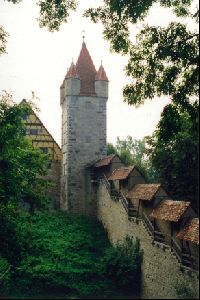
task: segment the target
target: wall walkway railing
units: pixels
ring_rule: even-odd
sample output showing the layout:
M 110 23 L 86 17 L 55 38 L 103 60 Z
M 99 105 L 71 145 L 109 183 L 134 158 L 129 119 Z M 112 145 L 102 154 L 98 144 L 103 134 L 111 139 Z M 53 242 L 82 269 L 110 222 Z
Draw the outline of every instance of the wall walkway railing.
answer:
M 154 236 L 154 229 L 153 225 L 145 213 L 143 211 L 142 215 L 142 219 L 145 226 L 147 230 L 152 237 Z
M 167 243 L 166 244 L 165 237 L 159 229 L 154 228 L 154 226 L 148 216 L 143 212 L 141 214 L 141 219 L 146 229 L 153 240 L 153 242 L 157 242 L 166 246 L 166 245 L 170 247 L 172 251 L 175 255 L 181 266 L 186 268 L 198 271 L 199 267 L 195 257 L 193 257 L 190 253 L 184 252 L 184 251 L 172 236 L 171 239 L 171 245 Z M 119 192 L 111 187 L 111 185 L 107 178 L 105 174 L 103 174 L 99 179 L 105 186 L 109 194 L 112 199 L 114 198 L 119 200 L 122 204 L 124 208 L 128 215 L 129 219 L 138 217 L 138 213 L 137 211 L 132 204 L 130 204 L 126 197 L 121 191 Z
M 99 179 L 102 180 L 103 184 L 106 186 L 107 190 L 109 193 L 110 195 L 111 193 L 111 186 L 105 174 L 103 174 L 103 176 Z
M 172 236 L 171 241 L 171 248 L 174 253 L 176 256 L 179 262 L 181 263 L 182 259 L 182 250 L 180 246 L 178 244 Z
M 173 252 L 176 256 L 178 260 L 181 264 L 183 267 L 191 269 L 198 271 L 199 269 L 199 267 L 195 257 L 191 255 L 192 254 L 180 247 L 180 246 L 172 236 L 171 241 L 171 248 Z
M 121 193 L 120 198 L 121 202 L 125 209 L 128 214 L 129 212 L 129 204 L 127 200 L 127 199 L 121 191 Z

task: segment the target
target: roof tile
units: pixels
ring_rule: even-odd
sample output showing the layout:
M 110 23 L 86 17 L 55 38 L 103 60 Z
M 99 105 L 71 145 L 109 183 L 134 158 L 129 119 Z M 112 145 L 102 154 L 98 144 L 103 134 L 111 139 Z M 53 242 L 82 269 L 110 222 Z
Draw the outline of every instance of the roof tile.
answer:
M 97 73 L 95 80 L 98 81 L 108 81 L 108 78 L 105 71 L 103 66 L 101 65 Z
M 116 156 L 115 154 L 111 155 L 110 155 L 103 158 L 97 161 L 94 165 L 94 167 L 98 168 L 101 167 L 109 165 Z
M 153 211 L 151 215 L 153 218 L 162 220 L 174 222 L 178 222 L 181 218 L 190 205 L 190 202 L 181 201 L 167 200 L 163 200 Z
M 119 169 L 114 170 L 110 177 L 107 179 L 111 181 L 118 180 L 122 180 L 127 179 L 127 178 L 132 171 L 133 171 L 134 167 L 135 166 L 130 166 L 132 167 L 123 167 Z
M 77 71 L 75 64 L 74 65 L 73 61 L 67 73 L 65 78 L 68 79 L 69 78 L 73 78 L 80 79 L 80 78 Z
M 85 43 L 86 42 L 83 42 L 82 47 L 76 66 L 76 68 L 81 80 L 81 95 L 95 95 L 95 78 L 97 73 L 94 65 Z
M 195 244 L 198 244 L 199 246 L 199 218 L 195 218 L 191 220 L 187 223 L 187 224 L 183 230 L 178 233 L 177 238 L 181 239 L 182 240 L 189 241 Z
M 128 192 L 127 197 L 127 198 L 131 199 L 135 199 L 146 200 L 151 201 L 161 186 L 161 184 L 138 184 L 134 186 L 133 189 Z

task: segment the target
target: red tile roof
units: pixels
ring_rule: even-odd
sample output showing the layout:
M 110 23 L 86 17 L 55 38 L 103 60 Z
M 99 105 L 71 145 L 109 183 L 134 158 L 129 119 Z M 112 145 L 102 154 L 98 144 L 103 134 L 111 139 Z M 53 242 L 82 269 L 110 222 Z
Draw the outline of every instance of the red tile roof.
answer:
M 110 155 L 99 160 L 94 164 L 94 167 L 97 168 L 105 166 L 108 166 L 116 156 L 115 154 L 111 155 Z
M 195 244 L 198 244 L 199 246 L 199 218 L 195 218 L 191 220 L 190 220 L 183 230 L 182 231 L 178 233 L 177 238 L 181 239 L 182 240 L 189 241 Z
M 151 201 L 159 189 L 160 189 L 161 185 L 162 184 L 138 184 L 134 186 L 133 189 L 128 192 L 127 197 L 127 198 L 132 199 L 137 199 Z
M 98 81 L 108 81 L 108 78 L 105 71 L 103 66 L 101 65 L 98 72 L 97 73 L 95 80 Z
M 97 73 L 94 65 L 90 55 L 86 46 L 85 42 L 83 42 L 82 47 L 76 66 L 76 68 L 81 80 L 81 94 L 84 95 L 95 95 L 95 78 Z
M 67 73 L 65 78 L 67 79 L 68 78 L 74 78 L 79 79 L 80 78 L 77 71 L 75 64 L 74 65 L 73 61 Z
M 151 214 L 151 217 L 162 220 L 174 222 L 178 222 L 181 218 L 190 205 L 190 202 L 180 201 L 167 200 L 163 200 L 158 206 L 159 207 L 155 208 Z
M 133 171 L 134 167 L 135 166 L 130 166 L 132 167 L 123 167 L 119 169 L 114 170 L 110 177 L 107 179 L 111 181 L 118 180 L 123 180 L 127 179 L 131 172 Z

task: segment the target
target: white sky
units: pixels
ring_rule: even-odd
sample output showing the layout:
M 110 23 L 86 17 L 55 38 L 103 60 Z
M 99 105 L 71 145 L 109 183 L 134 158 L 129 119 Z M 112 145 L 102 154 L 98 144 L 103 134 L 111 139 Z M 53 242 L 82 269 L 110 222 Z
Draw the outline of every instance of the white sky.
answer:
M 19 102 L 24 98 L 31 98 L 31 91 L 34 91 L 40 100 L 37 104 L 40 109 L 39 116 L 54 138 L 60 145 L 61 132 L 60 86 L 72 59 L 77 60 L 81 48 L 82 40 L 82 31 L 85 30 L 86 43 L 97 70 L 102 60 L 110 81 L 110 88 L 108 104 L 108 141 L 114 143 L 118 135 L 121 138 L 125 138 L 129 135 L 137 139 L 143 138 L 144 136 L 152 134 L 155 129 L 164 106 L 168 103 L 169 99 L 165 98 L 148 101 L 141 107 L 137 109 L 124 103 L 122 93 L 123 87 L 130 79 L 126 78 L 124 74 L 124 68 L 128 58 L 115 54 L 111 54 L 109 50 L 109 43 L 103 40 L 102 33 L 102 26 L 99 24 L 94 24 L 89 20 L 81 16 L 85 8 L 100 4 L 101 0 L 80 0 L 81 4 L 77 12 L 72 14 L 67 24 L 63 24 L 59 32 L 50 33 L 45 29 L 41 29 L 36 19 L 39 15 L 38 8 L 35 3 L 35 0 L 25 0 L 21 3 L 16 5 L 0 0 L 0 22 L 10 34 L 8 41 L 7 50 L 8 54 L 0 56 L 0 91 L 5 90 L 13 92 L 15 100 Z M 166 25 L 172 20 L 173 16 L 171 12 L 156 5 L 152 10 L 148 20 L 151 24 L 162 25 Z

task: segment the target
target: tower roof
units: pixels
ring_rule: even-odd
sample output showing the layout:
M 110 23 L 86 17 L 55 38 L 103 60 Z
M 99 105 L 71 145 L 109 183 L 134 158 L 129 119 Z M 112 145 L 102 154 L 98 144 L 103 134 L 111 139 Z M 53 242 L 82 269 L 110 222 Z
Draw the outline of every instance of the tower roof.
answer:
M 108 78 L 104 69 L 103 65 L 101 63 L 101 65 L 98 72 L 97 73 L 95 80 L 96 78 L 96 81 L 108 81 Z
M 95 94 L 95 78 L 97 73 L 95 67 L 88 50 L 85 42 L 83 42 L 82 47 L 76 66 L 77 71 L 80 77 L 81 83 L 81 92 L 79 92 L 83 95 L 90 95 Z
M 80 79 L 79 75 L 78 74 L 77 69 L 74 63 L 72 61 L 72 63 L 67 73 L 65 78 L 67 79 L 68 78 L 73 78 Z

